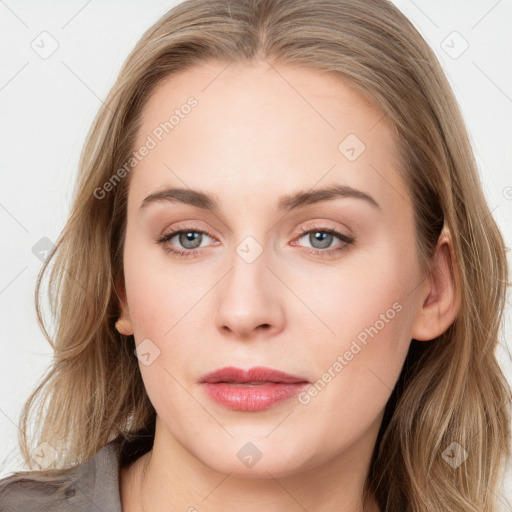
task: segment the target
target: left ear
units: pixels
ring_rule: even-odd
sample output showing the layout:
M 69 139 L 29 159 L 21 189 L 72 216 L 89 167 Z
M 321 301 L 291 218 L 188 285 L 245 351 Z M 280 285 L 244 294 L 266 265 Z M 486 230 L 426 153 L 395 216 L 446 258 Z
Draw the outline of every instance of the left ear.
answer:
M 425 341 L 431 340 L 439 336 L 446 331 L 456 318 L 461 306 L 461 296 L 460 283 L 450 231 L 445 226 L 439 237 L 433 260 L 432 270 L 425 280 L 420 297 L 422 305 L 418 311 L 414 322 L 411 337 L 416 340 Z

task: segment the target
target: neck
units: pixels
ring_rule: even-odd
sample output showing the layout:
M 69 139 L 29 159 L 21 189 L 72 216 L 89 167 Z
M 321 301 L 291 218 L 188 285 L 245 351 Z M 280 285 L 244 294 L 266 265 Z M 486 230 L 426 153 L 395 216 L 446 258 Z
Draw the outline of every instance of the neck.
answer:
M 362 498 L 364 482 L 368 471 L 372 450 L 367 450 L 363 457 L 360 448 L 355 446 L 322 464 L 297 471 L 291 469 L 287 472 L 271 469 L 260 472 L 257 477 L 239 476 L 235 468 L 229 473 L 220 473 L 205 465 L 196 457 L 188 451 L 157 420 L 153 449 L 138 459 L 130 466 L 121 468 L 120 483 L 122 508 L 124 512 L 186 511 L 191 512 L 258 512 L 262 509 L 268 512 L 303 512 L 308 509 L 317 512 L 381 512 L 376 503 L 372 498 L 363 507 Z M 376 431 L 368 432 L 375 442 Z M 368 445 L 367 439 L 361 439 L 362 443 Z M 369 444 L 373 449 L 374 443 Z

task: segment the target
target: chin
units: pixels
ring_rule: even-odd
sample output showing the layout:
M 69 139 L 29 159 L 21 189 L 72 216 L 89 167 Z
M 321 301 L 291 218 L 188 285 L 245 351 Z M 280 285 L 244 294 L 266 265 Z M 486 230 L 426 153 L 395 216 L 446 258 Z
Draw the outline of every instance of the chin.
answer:
M 243 478 L 259 478 L 264 479 L 272 477 L 284 477 L 305 469 L 309 466 L 314 466 L 304 450 L 304 443 L 290 443 L 290 445 L 284 445 L 282 439 L 271 440 L 256 436 L 244 436 L 228 440 L 230 441 L 222 446 L 217 445 L 215 450 L 209 450 L 205 447 L 206 453 L 195 453 L 202 462 L 213 470 L 220 473 Z

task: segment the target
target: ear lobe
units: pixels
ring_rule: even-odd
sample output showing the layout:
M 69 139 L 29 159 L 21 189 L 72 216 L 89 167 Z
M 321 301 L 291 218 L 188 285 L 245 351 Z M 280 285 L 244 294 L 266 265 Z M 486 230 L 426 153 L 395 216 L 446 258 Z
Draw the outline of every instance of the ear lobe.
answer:
M 420 295 L 421 306 L 414 323 L 411 337 L 416 340 L 427 341 L 434 339 L 444 333 L 454 321 L 460 309 L 461 303 L 461 297 L 460 282 L 450 233 L 448 229 L 444 228 L 439 238 L 433 259 L 432 269 L 426 280 L 426 284 L 423 288 L 424 292 Z
M 120 317 L 115 324 L 115 326 L 118 332 L 126 336 L 133 335 L 133 329 L 131 325 L 131 321 L 127 318 L 123 317 L 123 318 Z

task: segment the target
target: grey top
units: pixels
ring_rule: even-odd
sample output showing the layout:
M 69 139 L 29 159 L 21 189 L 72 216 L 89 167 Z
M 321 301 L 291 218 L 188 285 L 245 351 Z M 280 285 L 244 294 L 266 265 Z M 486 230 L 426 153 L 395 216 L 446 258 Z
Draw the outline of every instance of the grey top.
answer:
M 110 442 L 103 447 L 90 459 L 67 470 L 64 477 L 57 477 L 52 481 L 43 482 L 37 479 L 37 474 L 25 476 L 9 476 L 0 480 L 0 512 L 113 512 L 122 512 L 119 487 L 120 453 L 121 445 L 117 439 Z

